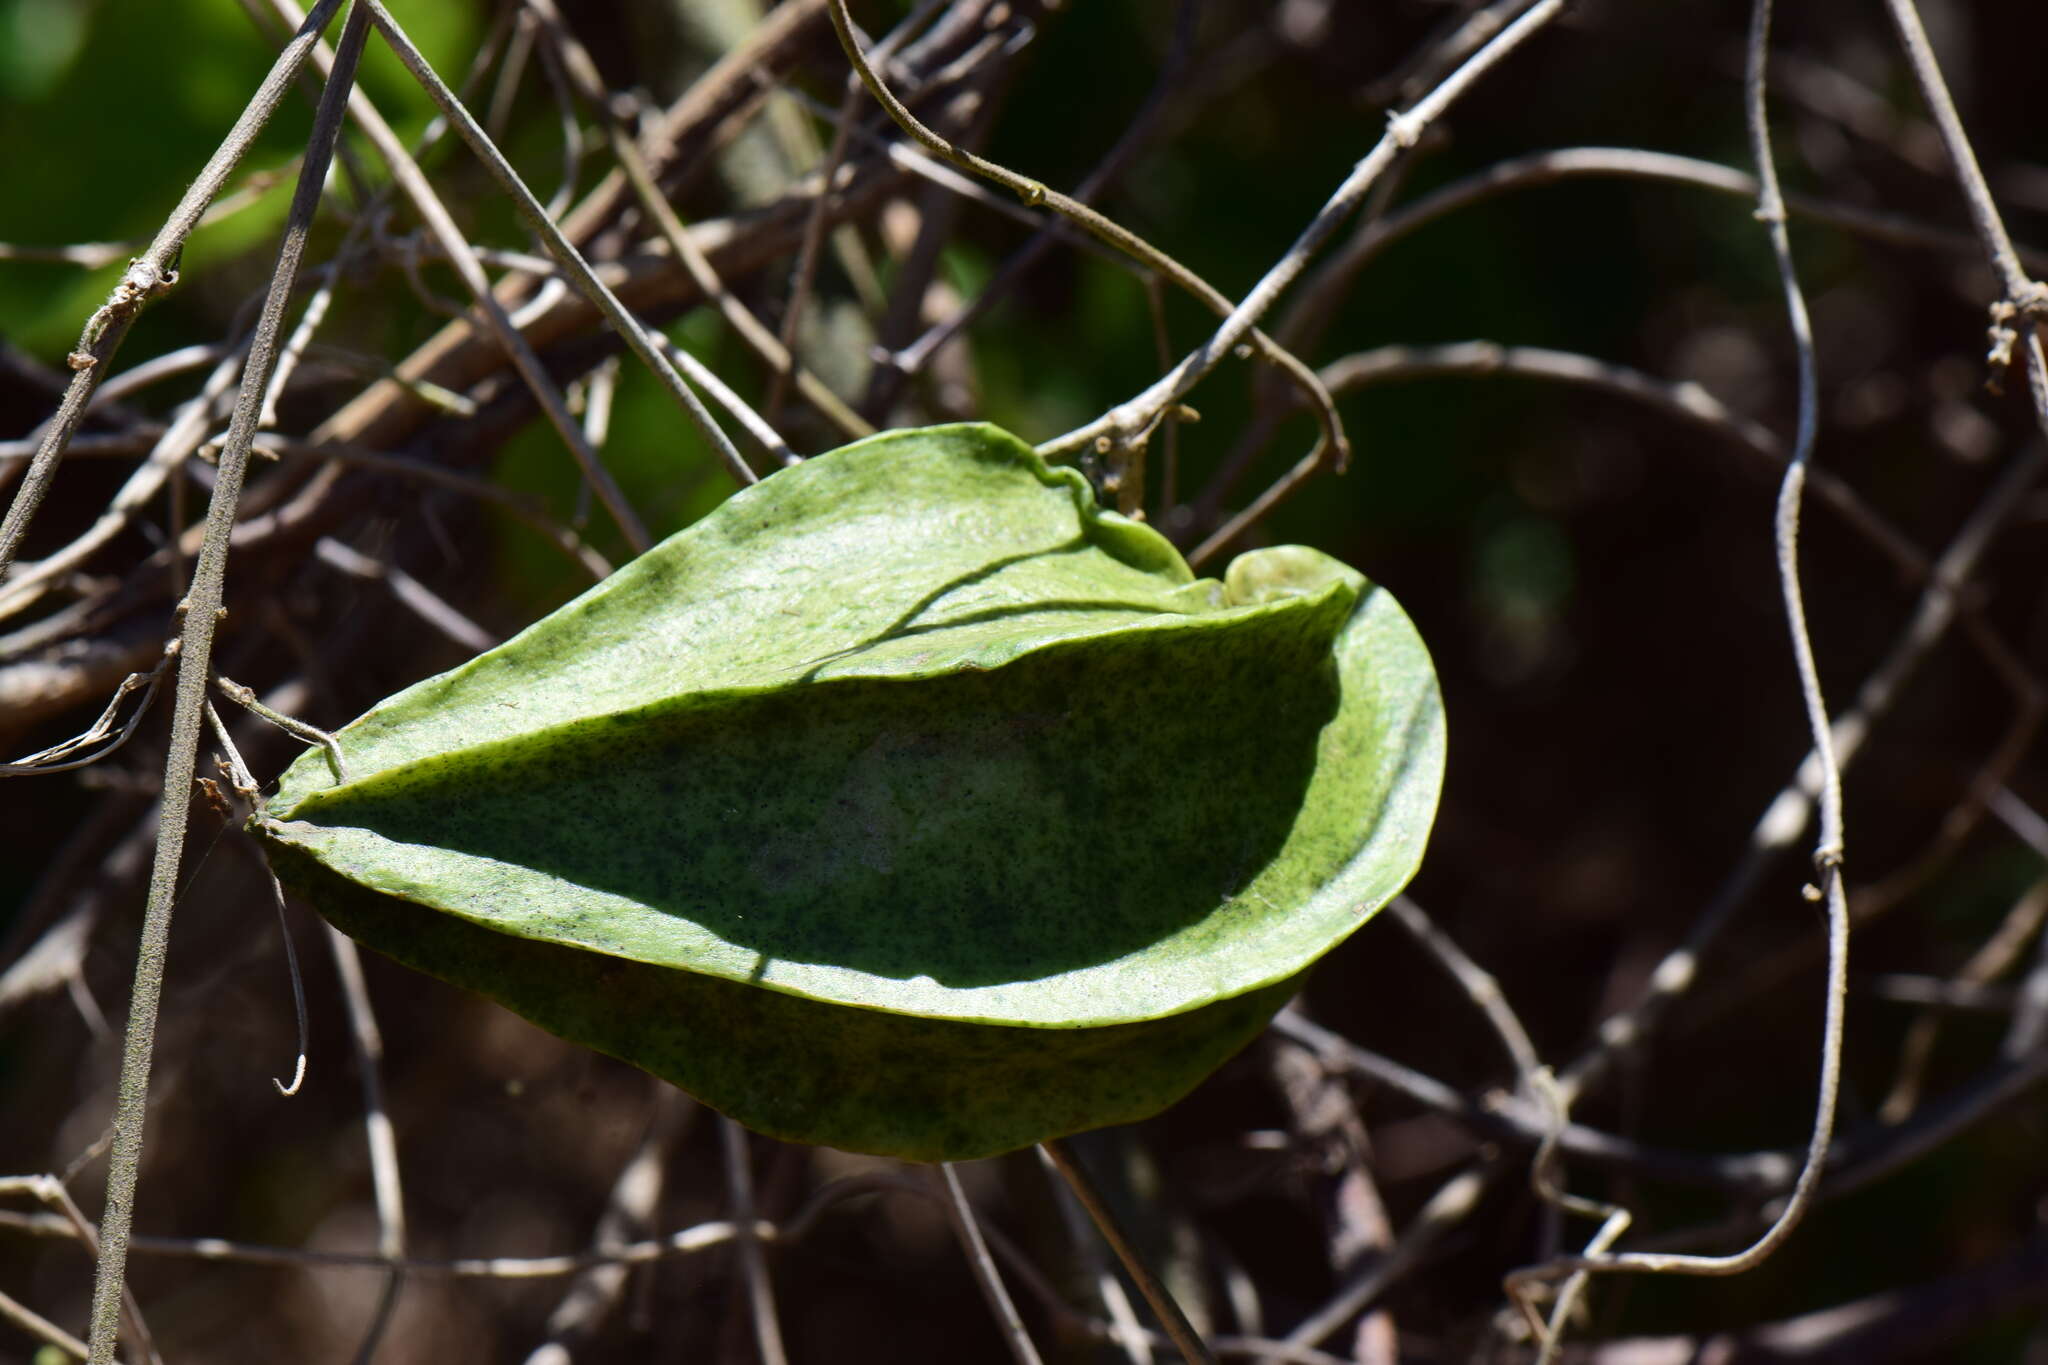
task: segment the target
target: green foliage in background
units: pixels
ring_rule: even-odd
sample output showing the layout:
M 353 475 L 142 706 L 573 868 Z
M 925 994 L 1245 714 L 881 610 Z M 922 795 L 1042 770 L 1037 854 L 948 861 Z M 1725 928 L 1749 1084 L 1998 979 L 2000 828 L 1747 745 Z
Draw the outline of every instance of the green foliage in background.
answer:
M 26 245 L 147 239 L 237 118 L 276 54 L 238 5 L 196 0 L 0 0 L 0 166 L 6 167 L 10 192 L 0 196 L 0 241 Z M 244 161 L 242 175 L 278 173 L 262 202 L 199 230 L 187 246 L 183 262 L 192 288 L 208 294 L 225 288 L 221 273 L 254 286 L 238 264 L 250 252 L 265 260 L 284 220 L 296 158 L 311 125 L 311 100 L 289 97 Z M 52 361 L 67 352 L 126 264 L 123 260 L 91 272 L 63 264 L 11 264 L 0 272 L 0 311 L 10 341 Z M 457 74 L 479 38 L 478 15 L 469 7 L 412 0 L 390 6 L 431 60 Z M 359 79 L 403 139 L 414 140 L 432 117 L 432 103 L 381 44 L 368 46 Z M 168 344 L 218 338 L 212 319 L 180 326 L 180 309 L 146 312 L 129 344 L 144 356 Z

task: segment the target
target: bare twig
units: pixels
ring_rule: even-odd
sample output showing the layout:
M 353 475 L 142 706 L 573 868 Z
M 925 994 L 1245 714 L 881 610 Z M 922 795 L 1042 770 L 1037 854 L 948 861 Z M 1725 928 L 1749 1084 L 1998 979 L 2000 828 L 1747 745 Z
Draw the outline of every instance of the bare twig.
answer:
M 596 581 L 610 575 L 612 565 L 573 530 L 541 512 L 533 502 L 501 484 L 460 472 L 442 465 L 344 443 L 315 444 L 294 439 L 266 436 L 265 441 L 282 455 L 341 462 L 434 484 L 500 507 L 573 560 Z M 593 449 L 603 446 L 597 435 L 588 433 Z
M 264 875 L 270 886 L 291 987 L 297 1033 L 297 1051 L 291 1082 L 287 1084 L 273 1077 L 273 1084 L 281 1096 L 289 1098 L 299 1093 L 307 1073 L 310 1031 L 303 979 L 283 888 L 258 852 L 256 860 L 263 863 Z M 206 716 L 211 731 L 226 754 L 237 795 L 259 810 L 262 800 L 257 781 L 249 769 L 211 700 L 206 705 Z
M 1107 1317 L 1108 1339 L 1135 1365 L 1153 1365 L 1152 1343 L 1148 1331 L 1143 1326 L 1123 1282 L 1116 1272 L 1113 1255 L 1108 1254 L 1088 1215 L 1070 1189 L 1063 1184 L 1055 1185 L 1055 1200 L 1066 1234 L 1066 1241 L 1078 1264 L 1078 1276 L 1090 1284 Z M 1038 1296 L 1057 1315 L 1064 1317 L 1067 1303 L 1060 1294 Z
M 65 1330 L 4 1293 L 0 1291 L 0 1319 L 4 1319 L 23 1331 L 58 1349 L 73 1359 L 82 1360 L 87 1358 L 89 1347 Z
M 1463 1172 L 1446 1183 L 1427 1202 L 1390 1252 L 1369 1262 L 1331 1298 L 1287 1334 L 1286 1342 L 1295 1346 L 1314 1346 L 1323 1342 L 1377 1299 L 1389 1285 L 1406 1273 L 1447 1232 L 1472 1215 L 1487 1187 L 1492 1172 L 1484 1168 Z
M 225 139 L 188 189 L 147 250 L 127 268 L 108 300 L 88 321 L 69 362 L 74 372 L 57 415 L 51 420 L 5 518 L 0 520 L 0 584 L 5 582 L 22 538 L 46 493 L 64 449 L 86 411 L 94 389 L 142 307 L 174 286 L 183 244 L 266 123 L 337 9 L 341 0 L 320 0 L 282 51 Z
M 651 546 L 651 539 L 615 481 L 583 439 L 555 383 L 495 295 L 465 237 L 415 161 L 366 96 L 356 91 L 350 96 L 349 113 L 370 140 L 475 299 L 486 324 L 599 495 L 627 541 L 637 553 Z M 273 6 L 288 17 L 296 11 L 292 0 L 272 0 Z M 441 90 L 451 102 L 455 97 L 442 86 Z
M 787 1365 L 777 1313 L 774 1294 L 761 1238 L 752 1233 L 757 1221 L 754 1210 L 754 1188 L 746 1130 L 729 1118 L 720 1117 L 719 1127 L 725 1160 L 726 1183 L 734 1208 L 733 1224 L 738 1230 L 739 1266 L 746 1290 L 756 1347 L 762 1365 Z
M 1884 1362 L 1956 1358 L 1961 1339 L 2040 1301 L 2048 1294 L 2048 1241 L 2036 1236 L 2010 1251 L 1955 1274 L 1886 1291 L 1780 1321 L 1708 1334 L 1621 1338 L 1571 1352 L 1566 1359 L 1576 1365 L 1692 1365 L 1705 1360 L 1731 1365 L 1789 1365 L 1802 1361 L 1880 1365 Z
M 498 642 L 496 638 L 461 613 L 404 569 L 355 550 L 330 537 L 322 537 L 315 545 L 315 554 L 323 563 L 353 577 L 387 584 L 395 598 L 421 619 L 462 648 L 474 654 L 490 649 Z
M 1610 1217 L 1584 1254 L 1509 1275 L 1508 1294 L 1528 1312 L 1527 1288 L 1534 1282 L 1593 1271 L 1724 1276 L 1743 1274 L 1769 1257 L 1793 1232 L 1813 1202 L 1829 1154 L 1839 1089 L 1846 998 L 1849 916 L 1842 875 L 1844 844 L 1840 771 L 1814 660 L 1798 573 L 1797 542 L 1801 493 L 1818 423 L 1818 390 L 1810 324 L 1792 260 L 1764 103 L 1771 0 L 1754 0 L 1746 84 L 1750 139 L 1761 186 L 1758 218 L 1768 230 L 1798 354 L 1799 392 L 1798 430 L 1775 512 L 1777 563 L 1785 611 L 1819 773 L 1820 828 L 1814 859 L 1818 889 L 1807 888 L 1810 899 L 1826 901 L 1828 920 L 1829 963 L 1815 1115 L 1805 1158 L 1790 1194 L 1770 1226 L 1747 1248 L 1726 1256 L 1607 1251 L 1607 1247 L 1626 1225 L 1626 1217 Z M 1555 1354 L 1564 1317 L 1561 1310 L 1548 1325 L 1530 1319 L 1538 1332 L 1545 1361 Z
M 817 266 L 827 229 L 826 209 L 829 203 L 829 187 L 849 153 L 851 129 L 862 92 L 858 82 L 849 77 L 839 113 L 834 122 L 834 135 L 819 170 L 824 189 L 806 222 L 793 273 L 783 322 L 777 340 L 784 353 L 793 359 L 791 368 L 778 368 L 771 377 L 769 390 L 763 405 L 764 419 L 774 422 L 786 397 L 798 345 L 798 337 L 816 278 Z
M 91 1317 L 91 1365 L 109 1365 L 114 1353 L 141 1153 L 151 1057 L 200 729 L 211 669 L 212 644 L 222 601 L 228 546 L 249 451 L 274 361 L 284 312 L 319 200 L 367 29 L 366 13 L 357 7 L 344 27 L 335 63 L 316 118 L 271 285 L 251 347 L 235 415 L 223 449 L 200 556 L 183 610 L 175 710 L 164 780 L 158 842 L 137 965 L 113 1126 L 114 1136 Z
M 593 1236 L 593 1248 L 610 1251 L 626 1246 L 628 1237 L 643 1234 L 659 1205 L 665 1185 L 665 1168 L 671 1149 L 697 1109 L 684 1093 L 660 1081 L 653 1084 L 654 1113 L 638 1147 L 620 1170 Z M 628 1281 L 629 1266 L 615 1263 L 591 1266 L 579 1274 L 548 1319 L 549 1340 L 527 1356 L 526 1365 L 569 1365 L 572 1347 L 591 1336 L 622 1296 Z
M 1344 1039 L 1292 1010 L 1283 1010 L 1272 1023 L 1275 1032 L 1315 1050 L 1325 1065 L 1382 1084 L 1484 1136 L 1536 1147 L 1554 1134 L 1559 1150 L 1578 1159 L 1663 1178 L 1750 1193 L 1782 1189 L 1797 1171 L 1797 1161 L 1777 1151 L 1722 1158 L 1655 1147 L 1567 1121 L 1559 1130 L 1550 1111 L 1511 1096 L 1483 1103 L 1434 1078 Z
M 2048 436 L 2048 362 L 2039 337 L 2039 323 L 2048 310 L 2048 287 L 2028 277 L 1989 190 L 1912 0 L 1885 0 L 1911 68 L 1957 176 L 1981 242 L 1999 276 L 2005 297 L 1992 305 L 1990 361 L 1995 372 L 2009 361 L 2015 342 L 2021 344 L 2037 423 Z
M 221 675 L 214 680 L 224 696 L 250 712 L 305 743 L 321 747 L 326 757 L 332 774 L 338 783 L 348 782 L 348 770 L 342 750 L 335 736 L 275 709 L 257 698 L 253 690 Z
M 729 1244 L 740 1236 L 740 1227 L 726 1220 L 711 1220 L 653 1239 L 558 1256 L 435 1259 L 416 1257 L 391 1258 L 375 1252 L 343 1252 L 274 1246 L 213 1237 L 181 1238 L 137 1235 L 131 1238 L 132 1249 L 138 1254 L 230 1264 L 284 1268 L 399 1272 L 419 1278 L 515 1280 L 565 1278 L 598 1266 L 647 1264 L 694 1254 Z M 73 1232 L 59 1217 L 0 1211 L 0 1227 L 46 1236 L 73 1237 Z M 782 1230 L 766 1220 L 756 1221 L 753 1234 L 764 1241 L 786 1240 L 799 1232 L 801 1217 Z
M 1562 350 L 1476 340 L 1429 346 L 1390 345 L 1341 357 L 1318 371 L 1334 396 L 1382 383 L 1442 375 L 1508 375 L 1546 380 L 1604 392 L 1648 406 L 1731 440 L 1780 468 L 1791 458 L 1787 445 L 1766 427 L 1739 415 L 1696 382 L 1665 380 L 1613 362 Z M 1931 570 L 1928 559 L 1909 538 L 1879 514 L 1847 482 L 1824 469 L 1813 469 L 1808 477 L 1813 490 L 1911 581 L 1925 580 Z M 1195 524 L 1203 526 L 1214 513 L 1217 501 L 1261 447 L 1273 417 L 1255 420 L 1241 448 L 1192 505 Z M 1281 495 L 1270 493 L 1211 534 L 1191 556 L 1198 562 L 1226 546 L 1273 506 Z
M 42 775 L 79 768 L 99 761 L 119 750 L 131 739 L 150 706 L 170 659 L 169 654 L 147 673 L 131 673 L 125 678 L 98 718 L 87 729 L 76 736 L 10 762 L 0 763 L 0 777 Z M 114 722 L 127 696 L 139 690 L 144 693 L 117 730 Z
M 2000 977 L 2039 936 L 2044 921 L 2048 921 L 2048 879 L 2037 882 L 2017 900 L 1995 931 L 1949 980 L 1929 983 L 1941 987 L 1941 994 L 1927 1003 L 1947 1006 Z M 1915 1017 L 1901 1045 L 1901 1056 L 1892 1087 L 1877 1112 L 1882 1121 L 1901 1122 L 1915 1109 L 1941 1027 L 1940 1015 L 1931 1008 Z
M 859 78 L 899 127 L 935 155 L 1012 191 L 1028 206 L 1049 208 L 1114 248 L 1158 272 L 1220 314 L 1234 317 L 1224 296 L 1168 254 L 1082 202 L 958 147 L 918 121 L 894 94 L 862 52 L 844 0 L 829 0 L 831 17 L 843 49 Z M 1256 330 L 1254 313 L 1218 351 L 1217 361 L 1248 336 L 1264 358 L 1281 367 L 1308 394 L 1324 430 L 1312 457 L 1320 461 L 1328 456 L 1341 466 L 1348 460 L 1348 444 L 1334 406 L 1313 373 L 1301 361 Z M 1114 426 L 1115 443 L 1130 449 L 1143 442 L 1170 404 L 1162 402 L 1142 417 Z M 1048 456 L 1070 453 L 1093 444 L 1100 432 L 1091 430 L 1078 439 L 1064 438 L 1040 448 Z M 1174 403 L 1186 390 L 1173 394 Z
M 1422 196 L 1360 229 L 1313 272 L 1299 293 L 1299 301 L 1274 332 L 1293 349 L 1311 349 L 1364 266 L 1390 246 L 1451 213 L 1502 194 L 1578 178 L 1613 177 L 1687 185 L 1753 201 L 1760 188 L 1754 175 L 1710 161 L 1642 148 L 1588 147 L 1559 148 L 1504 160 Z M 1791 193 L 1783 201 L 1789 214 L 1879 241 L 1953 253 L 1974 251 L 1976 246 L 1966 234 L 1935 227 L 1915 219 Z M 2047 266 L 2048 257 L 2039 252 L 2021 252 L 2023 258 Z
M 1562 11 L 1563 0 L 1540 0 L 1409 110 L 1390 117 L 1388 131 L 1374 149 L 1354 168 L 1290 248 L 1229 314 L 1211 337 L 1154 385 L 1096 420 L 1041 445 L 1041 452 L 1050 455 L 1083 449 L 1104 438 L 1125 445 L 1152 427 L 1171 404 L 1177 403 L 1242 341 L 1340 224 L 1359 206 L 1379 176 L 1473 83 Z
M 357 1063 L 363 1106 L 364 1133 L 369 1158 L 378 1228 L 377 1254 L 393 1265 L 356 1355 L 358 1362 L 367 1362 L 394 1312 L 405 1274 L 396 1264 L 405 1256 L 407 1239 L 403 1189 L 394 1128 L 384 1101 L 382 1074 L 384 1052 L 383 1041 L 354 941 L 328 925 L 326 937 L 339 980 L 350 1023 L 350 1036 Z
M 1602 1021 L 1597 1041 L 1566 1068 L 1559 1080 L 1572 1101 L 1653 1030 L 1666 1011 L 1698 982 L 1700 960 L 1754 890 L 1771 858 L 1792 846 L 1804 833 L 1821 786 L 1821 764 L 1811 751 L 1757 820 L 1737 865 L 1687 933 L 1685 940 L 1658 963 L 1641 998 Z M 1995 482 L 1937 558 L 1913 612 L 1883 660 L 1859 685 L 1854 703 L 1831 725 L 1831 741 L 1840 765 L 1846 766 L 1859 754 L 1877 721 L 1889 712 L 1908 678 L 1960 612 L 1964 587 L 2000 530 L 2017 512 L 2048 460 L 2048 445 L 2034 444 L 2022 450 Z
M 72 1197 L 63 1179 L 46 1175 L 0 1178 L 0 1193 L 26 1193 L 54 1211 L 71 1235 L 93 1256 L 99 1256 L 100 1244 L 98 1234 Z M 123 1324 L 131 1350 L 138 1359 L 160 1365 L 161 1359 L 133 1293 L 124 1289 L 122 1303 Z M 77 1352 L 82 1358 L 88 1352 Z
M 785 439 L 713 372 L 681 346 L 663 336 L 660 341 L 660 349 L 681 374 L 707 394 L 748 436 L 753 443 L 778 467 L 796 463 L 801 459 L 791 449 Z
M 1061 1141 L 1049 1140 L 1037 1145 L 1042 1156 L 1079 1200 L 1136 1285 L 1172 1341 L 1190 1365 L 1213 1362 L 1214 1357 L 1162 1281 L 1139 1254 L 1113 1216 L 1094 1183 Z
M 494 176 L 573 281 L 659 381 L 737 480 L 748 485 L 758 478 L 639 321 L 599 277 L 453 92 L 449 89 L 378 0 L 358 0 L 367 7 L 378 30 L 476 156 Z
M 991 1256 L 953 1163 L 940 1163 L 939 1174 L 945 1193 L 945 1206 L 971 1270 L 1017 1365 L 1041 1365 L 1041 1359 L 1003 1282 Z
M 1077 240 L 1084 246 L 1094 246 L 1093 238 L 1080 237 L 1064 219 L 1037 224 L 1033 237 L 1008 257 L 974 298 L 926 328 L 922 334 L 881 361 L 887 375 L 899 379 L 918 373 L 942 348 L 979 319 L 1023 279 L 1031 267 L 1057 242 Z M 1158 126 L 1175 100 L 1188 98 L 1192 84 L 1187 68 L 1199 0 L 1184 0 L 1177 10 L 1172 42 L 1144 103 L 1125 127 L 1115 144 L 1076 186 L 1072 199 L 1088 205 L 1157 133 Z M 1142 276 L 1149 298 L 1156 293 L 1163 277 L 1149 271 Z M 880 400 L 893 401 L 894 389 L 884 387 Z M 1178 424 L 1167 424 L 1166 431 L 1170 442 Z M 1162 370 L 1171 364 L 1170 355 L 1161 361 Z M 1121 263 L 1123 256 L 1109 257 Z M 1305 398 L 1309 391 L 1297 389 Z
M 1369 1140 L 1364 1123 L 1340 1072 L 1327 1065 L 1322 1054 L 1299 1043 L 1276 1038 L 1270 1050 L 1272 1076 L 1289 1115 L 1289 1130 L 1298 1145 L 1298 1161 L 1317 1194 L 1317 1209 L 1325 1225 L 1326 1259 L 1333 1273 L 1346 1282 L 1363 1266 L 1383 1259 L 1396 1248 L 1391 1222 L 1367 1166 Z M 1391 1315 L 1379 1310 L 1362 1319 L 1354 1336 L 1361 1358 L 1378 1357 L 1377 1365 L 1390 1365 L 1397 1356 L 1397 1336 Z M 1239 1326 L 1256 1335 L 1264 1330 L 1256 1299 L 1250 1299 L 1251 1316 L 1239 1311 Z
M 652 169 L 616 113 L 595 63 L 563 21 L 551 0 L 524 0 L 561 46 L 565 69 L 580 94 L 603 120 L 613 151 L 641 206 L 652 215 L 663 237 L 707 300 L 714 304 L 739 338 L 769 366 L 779 382 L 792 375 L 798 391 L 811 406 L 850 440 L 872 434 L 875 429 L 810 372 L 795 364 L 788 348 L 724 285 L 654 180 Z
M 2048 1037 L 2048 938 L 2042 938 L 2037 945 L 2035 962 L 2021 983 L 2015 997 L 2011 1019 L 2000 1050 L 2003 1058 L 2010 1063 L 2022 1063 L 2042 1050 L 2043 1039 Z
M 1476 963 L 1407 895 L 1397 896 L 1388 907 L 1393 916 L 1457 982 L 1490 1025 L 1522 1084 L 1543 1065 L 1523 1024 L 1506 999 L 1496 979 Z
M 162 489 L 180 464 L 200 447 L 212 422 L 215 402 L 225 396 L 243 372 L 243 356 L 239 348 L 221 357 L 197 396 L 182 405 L 144 460 L 87 530 L 44 558 L 22 567 L 12 580 L 0 585 L 0 616 L 14 615 L 40 600 L 63 575 L 74 570 L 115 539 Z

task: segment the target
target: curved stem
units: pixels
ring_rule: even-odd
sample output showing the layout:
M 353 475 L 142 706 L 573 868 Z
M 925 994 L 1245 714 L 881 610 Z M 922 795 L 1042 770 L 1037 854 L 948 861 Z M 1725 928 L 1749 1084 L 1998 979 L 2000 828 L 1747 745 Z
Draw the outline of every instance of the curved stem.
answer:
M 1293 244 L 1227 317 L 1212 337 L 1147 390 L 1094 421 L 1040 446 L 1041 453 L 1051 455 L 1082 448 L 1102 440 L 1125 441 L 1148 429 L 1251 333 L 1258 321 L 1302 272 L 1309 259 L 1363 201 L 1376 180 L 1472 83 L 1563 10 L 1564 0 L 1541 0 L 1490 42 L 1408 112 L 1390 117 L 1387 134 L 1355 167 Z
M 1222 317 L 1234 317 L 1229 300 L 1198 275 L 1138 235 L 1080 201 L 953 144 L 920 121 L 887 86 L 862 51 L 843 0 L 830 0 L 829 13 L 840 43 L 863 84 L 904 132 L 937 156 L 1016 193 L 1027 206 L 1050 208 L 1108 245 L 1127 254 L 1173 282 Z M 1250 340 L 1264 358 L 1281 367 L 1309 398 L 1324 428 L 1312 457 L 1319 463 L 1332 454 L 1340 467 L 1349 461 L 1349 445 L 1333 401 L 1311 368 L 1262 333 L 1246 327 L 1223 351 L 1228 352 L 1250 330 Z M 1152 419 L 1118 428 L 1114 440 L 1127 447 L 1140 446 L 1170 404 L 1161 404 Z M 1066 436 L 1039 449 L 1049 456 L 1077 450 L 1100 434 L 1091 429 L 1087 441 L 1070 441 Z

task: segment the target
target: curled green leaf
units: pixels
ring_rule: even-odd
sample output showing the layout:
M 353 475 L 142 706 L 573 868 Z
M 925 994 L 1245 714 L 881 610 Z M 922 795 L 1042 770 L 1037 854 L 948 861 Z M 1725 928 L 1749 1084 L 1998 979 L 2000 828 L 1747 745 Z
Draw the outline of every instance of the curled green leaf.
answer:
M 1160 1110 L 1257 1033 L 1306 968 L 1407 883 L 1421 855 L 1442 779 L 1442 713 L 1426 650 L 1390 595 L 1320 552 L 1289 546 L 1241 556 L 1220 582 L 1198 579 L 1151 529 L 1098 509 L 1085 482 L 994 427 L 965 425 L 877 436 L 773 475 L 496 650 L 398 694 L 339 732 L 351 780 L 337 785 L 317 753 L 293 764 L 259 826 L 279 871 L 343 930 L 397 959 L 498 1000 L 548 1029 L 666 1077 L 747 1124 L 780 1137 L 923 1159 L 971 1158 Z

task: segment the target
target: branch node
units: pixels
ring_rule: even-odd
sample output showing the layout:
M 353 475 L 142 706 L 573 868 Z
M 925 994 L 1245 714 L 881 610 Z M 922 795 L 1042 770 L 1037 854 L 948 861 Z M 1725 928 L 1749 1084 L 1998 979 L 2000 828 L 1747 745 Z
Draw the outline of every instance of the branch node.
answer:
M 1988 328 L 1989 345 L 1986 358 L 1989 369 L 1985 386 L 1994 395 L 2002 393 L 2002 374 L 2013 362 L 2013 349 L 2019 338 L 2017 322 L 2038 323 L 2048 319 L 2048 285 L 2040 281 L 2029 281 L 2011 296 L 1994 301 L 1988 308 L 1991 322 Z

